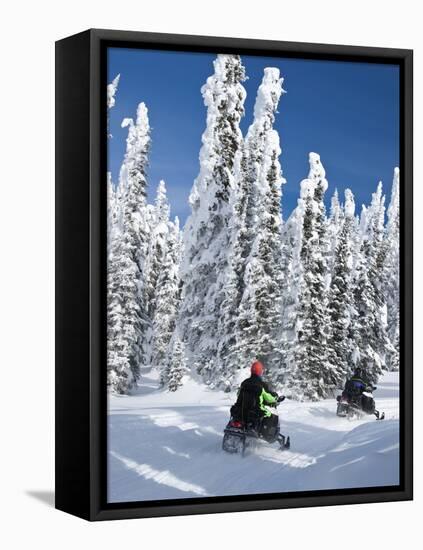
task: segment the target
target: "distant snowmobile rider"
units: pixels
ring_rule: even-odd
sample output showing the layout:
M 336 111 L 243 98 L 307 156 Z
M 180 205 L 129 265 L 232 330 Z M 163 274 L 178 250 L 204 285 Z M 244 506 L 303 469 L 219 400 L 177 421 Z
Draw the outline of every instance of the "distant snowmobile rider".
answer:
M 380 418 L 380 414 L 375 407 L 375 402 L 371 394 L 377 388 L 363 379 L 362 371 L 358 367 L 355 371 L 353 375 L 346 383 L 342 395 L 342 397 L 347 399 L 349 402 L 353 402 L 360 407 L 365 412 L 368 414 L 374 414 L 378 420 Z M 382 418 L 384 418 L 384 413 Z
M 237 400 L 231 409 L 231 414 L 234 419 L 244 422 L 254 421 L 254 419 L 262 418 L 262 432 L 274 430 L 278 425 L 278 416 L 274 414 L 269 410 L 268 406 L 274 406 L 285 399 L 285 397 L 279 397 L 262 378 L 264 371 L 264 365 L 259 361 L 254 361 L 251 367 L 251 376 L 242 382 L 238 394 Z
M 361 369 L 356 369 L 352 377 L 346 381 L 343 393 L 343 396 L 347 398 L 349 401 L 359 399 L 365 390 L 368 385 L 363 379 Z

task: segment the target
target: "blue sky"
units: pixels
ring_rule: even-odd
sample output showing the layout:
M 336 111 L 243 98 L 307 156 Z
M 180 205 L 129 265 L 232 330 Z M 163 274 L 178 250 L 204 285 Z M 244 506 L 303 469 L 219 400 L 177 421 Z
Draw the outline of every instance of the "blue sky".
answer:
M 327 206 L 336 187 L 341 195 L 347 186 L 354 192 L 358 209 L 369 201 L 378 181 L 382 180 L 389 199 L 393 170 L 399 163 L 399 66 L 347 62 L 242 56 L 248 78 L 244 85 L 247 91 L 246 110 L 241 126 L 244 136 L 252 119 L 255 96 L 266 66 L 278 67 L 284 79 L 283 86 L 287 93 L 282 96 L 275 124 L 281 138 L 282 154 L 280 160 L 287 183 L 283 189 L 282 213 L 286 219 L 295 207 L 299 193 L 299 184 L 308 174 L 308 152 L 313 151 L 319 153 L 330 185 L 326 197 Z M 178 214 L 183 224 L 189 214 L 188 195 L 199 170 L 198 156 L 207 113 L 199 90 L 213 70 L 214 54 L 110 48 L 108 54 L 108 82 L 121 73 L 115 108 L 110 111 L 110 130 L 113 136 L 109 141 L 108 163 L 114 182 L 118 180 L 119 169 L 124 155 L 127 130 L 120 127 L 123 117 L 135 117 L 138 102 L 144 101 L 149 109 L 152 142 L 149 172 L 149 201 L 153 200 L 159 179 L 164 179 L 167 185 L 172 217 Z

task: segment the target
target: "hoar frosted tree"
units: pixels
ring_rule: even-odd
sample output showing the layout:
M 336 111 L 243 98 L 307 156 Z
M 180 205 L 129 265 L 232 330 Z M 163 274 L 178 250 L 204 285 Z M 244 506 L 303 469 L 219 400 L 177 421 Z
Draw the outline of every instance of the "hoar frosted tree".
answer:
M 399 239 L 400 235 L 399 208 L 399 169 L 395 167 L 392 186 L 391 199 L 387 213 L 387 223 L 385 233 L 385 241 L 384 246 L 385 250 L 384 265 L 384 291 L 386 296 L 387 318 L 387 326 L 388 336 L 393 347 L 387 359 L 387 365 L 390 370 L 398 370 L 399 366 L 399 309 L 400 301 L 399 278 Z
M 353 303 L 353 241 L 355 222 L 355 204 L 352 192 L 348 188 L 345 192 L 345 207 L 342 213 L 339 205 L 338 219 L 339 223 L 336 246 L 333 252 L 333 258 L 332 262 L 333 268 L 329 292 L 329 300 L 328 304 L 329 322 L 328 338 L 327 342 L 328 358 L 333 370 L 334 377 L 333 384 L 339 386 L 344 383 L 346 378 L 352 374 L 353 364 L 351 360 L 353 345 L 352 335 Z
M 208 116 L 200 153 L 200 169 L 189 198 L 191 213 L 182 232 L 177 219 L 171 223 L 165 183 L 159 182 L 155 204 L 147 204 L 147 170 L 150 136 L 147 108 L 140 102 L 136 120 L 125 119 L 121 125 L 128 128 L 127 147 L 117 186 L 107 174 L 108 212 L 108 383 L 112 392 L 127 393 L 139 382 L 141 366 L 158 368 L 162 388 L 175 392 L 190 375 L 215 388 L 234 389 L 237 371 L 259 358 L 267 365 L 266 376 L 292 398 L 317 400 L 330 396 L 358 366 L 369 383 L 376 381 L 384 369 L 399 369 L 399 169 L 395 169 L 390 203 L 385 224 L 385 198 L 379 185 L 369 206 L 363 206 L 360 219 L 355 214 L 354 196 L 347 188 L 343 206 L 336 190 L 332 197 L 330 215 L 326 216 L 324 198 L 328 183 L 318 154 L 310 153 L 309 177 L 301 182 L 298 204 L 284 224 L 282 218 L 282 177 L 279 136 L 273 124 L 283 90 L 278 68 L 267 68 L 257 93 L 253 119 L 244 140 L 240 128 L 246 94 L 243 84 L 246 72 L 238 55 L 219 55 L 214 63 L 214 73 L 201 88 Z M 107 86 L 107 108 L 114 107 L 119 75 Z
M 329 316 L 328 311 L 327 280 L 328 271 L 325 252 L 328 248 L 324 199 L 324 194 L 328 186 L 324 169 L 317 153 L 309 153 L 310 170 L 307 180 L 301 184 L 311 191 L 306 195 L 303 222 L 300 256 L 302 275 L 299 291 L 297 316 L 295 325 L 296 337 L 293 342 L 294 350 L 288 381 L 291 393 L 300 399 L 309 399 L 316 400 L 329 396 L 336 386 L 337 375 L 333 366 L 329 362 L 327 346 Z
M 115 106 L 116 101 L 115 97 L 118 87 L 120 78 L 120 74 L 118 74 L 113 80 L 112 82 L 107 85 L 107 109 L 109 110 Z M 108 130 L 108 138 L 112 137 L 112 136 Z M 109 117 L 107 120 L 107 125 L 109 128 Z
M 144 339 L 148 326 L 148 322 L 143 294 L 144 288 L 143 274 L 149 234 L 145 219 L 147 182 L 146 174 L 150 136 L 150 132 L 147 109 L 143 102 L 137 108 L 137 117 L 135 122 L 131 119 L 124 119 L 122 126 L 128 128 L 126 152 L 122 170 L 120 184 L 123 188 L 122 203 L 122 228 L 111 243 L 108 262 L 108 306 L 107 311 L 108 363 L 108 383 L 115 392 L 126 393 L 134 386 L 139 377 L 140 365 L 144 358 Z
M 189 372 L 187 361 L 187 357 L 184 344 L 177 330 L 174 331 L 170 342 L 168 352 L 164 366 L 162 369 L 160 378 L 161 384 L 166 386 L 168 390 L 174 392 L 182 385 L 184 376 Z
M 166 192 L 166 187 L 165 183 L 162 179 L 158 185 L 155 203 L 151 217 L 149 247 L 147 253 L 144 276 L 145 282 L 145 287 L 144 294 L 148 316 L 153 320 L 156 307 L 157 283 L 162 266 L 166 256 L 166 247 L 169 230 L 169 222 L 170 210 Z
M 169 228 L 165 244 L 165 253 L 158 277 L 156 286 L 155 309 L 153 321 L 153 336 L 151 348 L 151 364 L 159 367 L 163 374 L 163 367 L 166 362 L 166 376 L 161 375 L 163 385 L 167 383 L 169 375 L 169 369 L 172 370 L 172 353 L 169 353 L 169 346 L 173 334 L 176 328 L 176 322 L 180 303 L 181 287 L 179 269 L 182 248 L 181 233 L 179 227 L 179 221 L 177 217 L 174 223 L 168 222 Z
M 192 211 L 184 230 L 184 250 L 181 273 L 183 285 L 183 295 L 179 322 L 182 339 L 197 371 L 202 375 L 204 380 L 212 383 L 219 379 L 221 368 L 218 361 L 219 352 L 218 331 L 220 311 L 225 297 L 224 288 L 228 266 L 228 252 L 231 244 L 232 196 L 235 190 L 242 140 L 239 124 L 244 112 L 245 90 L 242 84 L 245 78 L 245 70 L 238 55 L 219 55 L 214 63 L 214 73 L 201 89 L 207 110 L 207 126 L 202 138 L 202 147 L 200 153 L 200 172 L 194 183 L 189 200 Z
M 392 345 L 389 340 L 387 333 L 386 304 L 385 291 L 383 287 L 384 242 L 384 232 L 385 198 L 382 193 L 382 183 L 379 183 L 376 191 L 372 196 L 371 206 L 363 211 L 361 221 L 362 243 L 355 275 L 356 279 L 354 292 L 355 312 L 353 322 L 353 332 L 354 348 L 352 357 L 355 368 L 360 368 L 363 376 L 369 383 L 376 383 L 386 366 L 386 355 L 391 353 Z
M 334 267 L 335 257 L 338 242 L 339 234 L 343 225 L 343 211 L 339 199 L 338 191 L 336 189 L 331 199 L 330 215 L 329 217 L 327 226 L 328 230 L 328 234 L 329 250 L 327 251 L 328 261 L 328 269 L 330 275 Z
M 239 300 L 235 336 L 237 340 L 235 348 L 237 356 L 230 367 L 249 365 L 255 358 L 259 358 L 267 364 L 268 376 L 272 375 L 280 361 L 281 342 L 282 252 L 281 232 L 282 228 L 281 199 L 282 195 L 281 186 L 285 183 L 279 160 L 281 152 L 278 133 L 273 127 L 278 104 L 283 91 L 282 86 L 283 81 L 277 68 L 265 68 L 263 79 L 258 91 L 254 109 L 254 120 L 248 131 L 243 149 L 237 207 L 238 225 L 232 259 L 237 279 L 237 296 Z
M 297 202 L 297 206 L 291 214 L 283 227 L 282 239 L 283 263 L 281 268 L 283 275 L 281 314 L 282 314 L 281 332 L 282 350 L 281 362 L 276 377 L 276 382 L 280 385 L 284 384 L 289 374 L 295 367 L 295 345 L 297 337 L 296 327 L 297 323 L 297 315 L 300 304 L 300 290 L 303 279 L 303 265 L 301 255 L 305 211 L 308 198 L 314 194 L 314 184 L 311 180 L 307 179 L 301 182 L 300 189 L 300 196 Z

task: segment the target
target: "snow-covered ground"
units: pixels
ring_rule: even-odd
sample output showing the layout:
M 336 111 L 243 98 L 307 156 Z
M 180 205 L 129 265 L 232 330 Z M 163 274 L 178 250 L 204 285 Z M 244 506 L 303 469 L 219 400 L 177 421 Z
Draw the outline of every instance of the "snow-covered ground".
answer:
M 335 416 L 336 403 L 333 399 L 315 403 L 283 402 L 278 408 L 283 433 L 291 436 L 291 450 L 281 452 L 277 447 L 261 442 L 244 457 L 226 454 L 221 448 L 223 429 L 229 417 L 229 409 L 235 399 L 235 395 L 209 390 L 191 379 L 174 394 L 158 388 L 156 372 L 144 371 L 142 384 L 134 396 L 109 396 L 108 437 L 108 502 L 165 499 L 311 490 L 394 485 L 399 484 L 399 385 L 397 373 L 388 373 L 379 382 L 375 396 L 377 409 L 386 412 L 386 419 L 378 423 L 373 416 L 351 421 Z

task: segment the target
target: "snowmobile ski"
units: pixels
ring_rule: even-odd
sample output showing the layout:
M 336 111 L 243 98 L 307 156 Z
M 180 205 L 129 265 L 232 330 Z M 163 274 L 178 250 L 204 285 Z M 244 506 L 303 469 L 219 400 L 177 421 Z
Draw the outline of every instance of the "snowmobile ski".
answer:
M 286 450 L 290 448 L 290 436 L 284 436 L 283 434 L 279 434 L 278 439 L 278 441 L 280 445 L 280 450 Z

